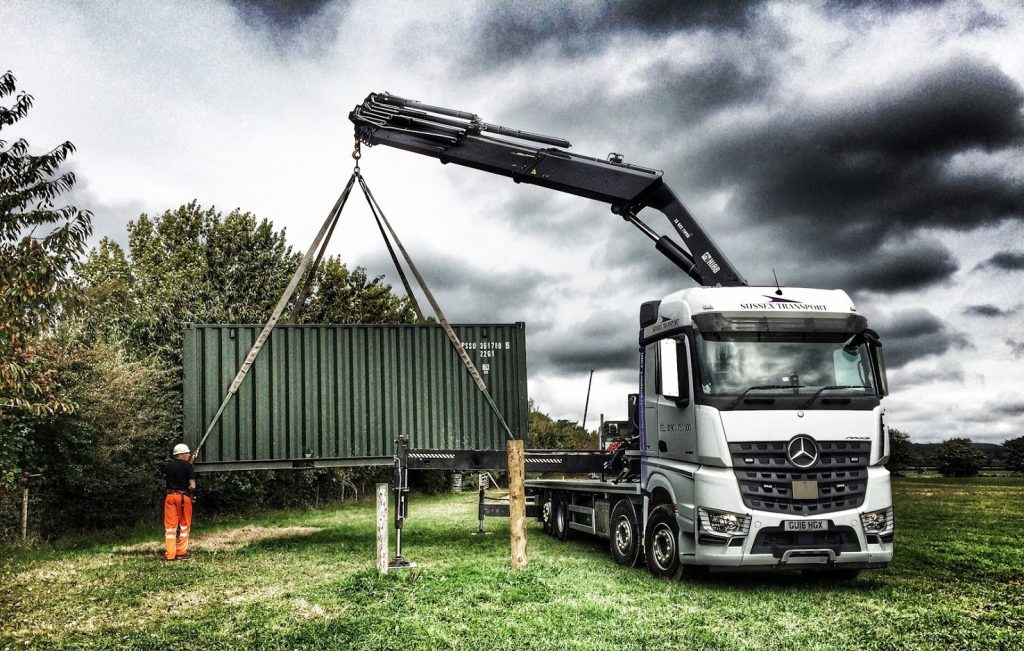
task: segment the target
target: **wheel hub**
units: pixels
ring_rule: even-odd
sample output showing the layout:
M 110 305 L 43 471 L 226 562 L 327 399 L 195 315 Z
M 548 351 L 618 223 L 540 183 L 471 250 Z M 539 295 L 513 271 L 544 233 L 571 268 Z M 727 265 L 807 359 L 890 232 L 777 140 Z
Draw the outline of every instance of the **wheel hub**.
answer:
M 675 551 L 675 542 L 671 530 L 666 526 L 662 525 L 654 532 L 652 542 L 652 548 L 654 559 L 662 569 L 667 569 L 671 565 Z
M 629 552 L 632 544 L 632 531 L 628 521 L 624 517 L 616 524 L 615 535 L 615 541 L 616 547 L 619 553 L 624 556 Z

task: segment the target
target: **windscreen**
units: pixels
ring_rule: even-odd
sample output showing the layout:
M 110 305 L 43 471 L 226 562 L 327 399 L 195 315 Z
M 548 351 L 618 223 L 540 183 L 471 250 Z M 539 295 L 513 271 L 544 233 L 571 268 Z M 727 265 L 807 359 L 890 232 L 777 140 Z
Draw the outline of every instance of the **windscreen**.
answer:
M 875 394 L 875 382 L 867 346 L 863 344 L 852 347 L 844 346 L 865 323 L 861 317 L 837 319 L 730 319 L 721 315 L 708 315 L 704 320 L 697 317 L 696 350 L 703 393 L 712 396 L 738 395 L 755 387 L 773 387 L 754 391 L 795 394 L 813 394 L 825 387 L 843 387 L 842 391 L 849 395 Z

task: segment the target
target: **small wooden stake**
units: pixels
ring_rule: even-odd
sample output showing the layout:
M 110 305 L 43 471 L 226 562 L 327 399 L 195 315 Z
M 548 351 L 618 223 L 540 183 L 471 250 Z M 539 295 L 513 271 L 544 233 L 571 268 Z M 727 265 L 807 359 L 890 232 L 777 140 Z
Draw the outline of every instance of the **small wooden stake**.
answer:
M 525 509 L 524 470 L 524 449 L 522 440 L 509 440 L 507 446 L 507 457 L 509 476 L 509 498 L 511 561 L 511 566 L 513 570 L 524 568 L 527 564 L 527 539 L 526 532 Z
M 21 519 L 21 540 L 27 540 L 28 526 L 29 489 L 27 481 L 25 481 L 22 490 Z
M 378 483 L 376 494 L 376 554 L 377 568 L 380 575 L 386 574 L 388 570 L 388 523 L 389 485 L 385 483 Z

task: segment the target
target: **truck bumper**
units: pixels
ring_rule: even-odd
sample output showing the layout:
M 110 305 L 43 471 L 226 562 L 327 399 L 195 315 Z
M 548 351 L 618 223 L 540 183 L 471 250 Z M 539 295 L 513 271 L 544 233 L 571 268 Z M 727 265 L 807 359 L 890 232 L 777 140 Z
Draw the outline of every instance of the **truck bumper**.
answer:
M 870 509 L 858 509 L 825 514 L 816 519 L 829 520 L 829 531 L 821 535 L 811 536 L 785 533 L 783 521 L 796 519 L 759 511 L 747 511 L 751 518 L 750 528 L 745 536 L 721 540 L 698 532 L 680 534 L 692 538 L 681 542 L 680 549 L 694 551 L 681 556 L 684 564 L 704 565 L 716 570 L 741 569 L 761 570 L 784 569 L 814 570 L 841 569 L 882 569 L 893 559 L 893 538 L 891 534 L 884 539 L 865 532 L 859 514 Z
M 803 517 L 797 515 L 749 509 L 743 501 L 732 469 L 703 467 L 695 474 L 695 504 L 681 504 L 677 515 L 681 533 L 680 545 L 682 563 L 706 566 L 716 570 L 741 569 L 754 570 L 791 569 L 810 570 L 882 568 L 893 559 L 893 536 L 891 532 L 884 538 L 865 531 L 860 515 L 893 507 L 889 474 L 883 467 L 868 467 L 865 497 L 861 505 L 855 508 Z M 745 535 L 723 539 L 702 531 L 697 512 L 699 506 L 749 516 L 749 527 Z M 828 520 L 828 530 L 806 535 L 786 532 L 784 521 Z M 681 515 L 690 515 L 690 521 Z

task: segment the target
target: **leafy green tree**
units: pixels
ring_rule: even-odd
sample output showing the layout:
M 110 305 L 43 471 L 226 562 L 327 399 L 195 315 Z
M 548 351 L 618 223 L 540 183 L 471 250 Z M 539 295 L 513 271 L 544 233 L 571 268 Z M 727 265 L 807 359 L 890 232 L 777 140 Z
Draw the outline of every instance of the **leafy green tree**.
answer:
M 0 485 L 6 485 L 19 466 L 27 461 L 33 424 L 40 418 L 72 410 L 73 406 L 61 390 L 61 384 L 54 371 L 45 335 L 59 313 L 69 265 L 80 254 L 91 231 L 91 215 L 72 206 L 56 207 L 53 202 L 75 185 L 75 174 L 59 169 L 74 151 L 73 143 L 65 142 L 46 153 L 32 154 L 26 139 L 0 140 Z M 27 116 L 34 100 L 31 95 L 21 92 L 13 98 L 13 104 L 0 104 L 0 130 L 11 126 Z M 0 76 L 0 102 L 6 102 L 17 90 L 15 76 L 8 71 Z
M 33 469 L 43 474 L 35 492 L 39 503 L 36 508 L 39 530 L 45 534 L 86 527 L 103 528 L 133 520 L 143 513 L 155 513 L 161 499 L 158 474 L 153 462 L 166 456 L 174 440 L 176 425 L 180 418 L 180 407 L 167 397 L 167 371 L 149 361 L 130 360 L 118 344 L 97 339 L 87 346 L 72 344 L 62 347 L 57 371 L 65 381 L 69 395 L 78 407 L 74 413 L 60 414 L 39 424 L 33 433 L 37 462 Z
M 952 438 L 939 445 L 932 455 L 932 460 L 938 467 L 943 476 L 962 477 L 976 476 L 981 468 L 989 460 L 985 454 L 973 446 L 969 438 Z
M 889 461 L 885 464 L 887 469 L 894 474 L 900 474 L 911 466 L 920 465 L 921 461 L 920 456 L 916 453 L 910 440 L 909 434 L 890 427 L 888 431 L 889 435 L 890 452 Z
M 529 404 L 528 435 L 528 440 L 530 448 L 549 449 L 597 449 L 597 434 L 586 430 L 575 422 L 564 419 L 554 420 L 548 415 L 543 413 L 536 409 L 535 403 L 531 400 Z
M 287 244 L 285 229 L 276 230 L 270 222 L 236 210 L 226 215 L 192 202 L 154 218 L 144 214 L 128 225 L 128 252 L 111 240 L 102 240 L 77 269 L 80 301 L 76 310 L 76 326 L 81 332 L 101 335 L 108 339 L 125 341 L 128 349 L 138 356 L 154 356 L 173 368 L 180 368 L 184 323 L 264 323 L 303 257 Z M 350 271 L 339 259 L 330 256 L 320 264 L 300 318 L 304 323 L 409 323 L 415 318 L 406 298 L 395 295 L 381 277 L 369 279 L 361 267 Z
M 330 257 L 322 261 L 315 278 L 310 298 L 300 313 L 302 323 L 409 323 L 416 319 L 409 300 L 393 293 L 391 287 L 383 282 L 383 275 L 370 279 L 363 268 L 358 267 L 351 271 L 337 257 Z
M 1007 440 L 1003 444 L 1003 458 L 1007 469 L 1017 472 L 1024 472 L 1024 436 Z

